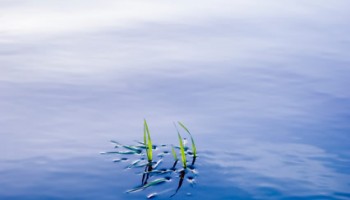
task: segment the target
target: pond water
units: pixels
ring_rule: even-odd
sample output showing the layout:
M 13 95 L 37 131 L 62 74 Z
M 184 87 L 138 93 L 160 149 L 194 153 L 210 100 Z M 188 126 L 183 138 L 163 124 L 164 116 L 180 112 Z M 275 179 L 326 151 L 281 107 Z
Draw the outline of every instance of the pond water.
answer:
M 140 171 L 126 168 L 134 158 L 118 163 L 112 161 L 124 155 L 101 155 L 100 152 L 114 150 L 110 140 L 115 140 L 124 144 L 133 144 L 135 140 L 143 141 L 143 118 L 147 119 L 154 144 L 179 144 L 173 122 L 182 121 L 190 130 L 196 142 L 198 153 L 196 168 L 195 185 L 186 180 L 174 199 L 350 199 L 350 71 L 350 27 L 349 2 L 341 0 L 334 2 L 313 0 L 304 2 L 268 0 L 264 1 L 181 1 L 106 1 L 102 3 L 88 0 L 70 2 L 0 1 L 0 152 L 0 199 L 12 200 L 51 199 L 145 199 L 147 195 L 157 191 L 156 199 L 169 199 L 176 189 L 179 177 L 175 176 L 168 182 L 133 193 L 125 193 L 141 183 Z

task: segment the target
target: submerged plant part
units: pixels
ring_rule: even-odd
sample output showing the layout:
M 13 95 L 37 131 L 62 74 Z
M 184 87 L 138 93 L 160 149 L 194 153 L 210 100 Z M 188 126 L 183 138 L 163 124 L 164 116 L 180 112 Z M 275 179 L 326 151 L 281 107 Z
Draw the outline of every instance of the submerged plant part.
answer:
M 152 152 L 153 148 L 149 130 L 146 120 L 144 120 L 144 144 L 146 148 L 146 152 L 147 158 L 149 162 L 152 162 L 153 157 Z
M 178 185 L 174 194 L 172 195 L 171 196 L 171 197 L 175 196 L 181 187 L 183 183 L 184 178 L 186 173 L 185 169 L 183 170 L 180 171 L 180 172 Z
M 142 182 L 142 186 L 146 185 L 150 176 L 150 174 L 153 170 L 152 164 L 150 161 L 145 167 L 144 173 L 142 179 L 141 184 Z
M 113 162 L 123 165 L 125 170 L 131 172 L 136 172 L 135 174 L 140 175 L 141 184 L 138 185 L 132 189 L 126 191 L 127 193 L 131 193 L 144 190 L 148 188 L 152 192 L 145 196 L 150 199 L 160 195 L 161 194 L 170 192 L 172 193 L 171 197 L 176 195 L 183 186 L 187 184 L 193 186 L 195 182 L 195 178 L 197 175 L 197 171 L 194 164 L 197 156 L 197 151 L 193 137 L 185 125 L 180 122 L 177 123 L 191 136 L 192 148 L 187 147 L 184 138 L 182 137 L 176 124 L 174 123 L 178 135 L 179 145 L 174 146 L 171 144 L 156 145 L 152 142 L 148 125 L 146 120 L 144 120 L 143 141 L 135 141 L 137 144 L 125 145 L 111 139 L 111 142 L 114 146 L 114 150 L 100 153 L 112 156 L 119 155 L 119 158 L 114 158 Z M 178 176 L 177 188 L 168 188 L 167 190 L 160 192 L 154 190 L 159 187 L 153 187 L 163 183 L 166 184 Z M 187 164 L 187 154 L 193 156 L 192 164 Z M 175 168 L 178 162 L 182 162 L 182 168 L 178 169 Z M 152 156 L 155 152 L 157 156 Z M 140 169 L 142 166 L 143 170 Z

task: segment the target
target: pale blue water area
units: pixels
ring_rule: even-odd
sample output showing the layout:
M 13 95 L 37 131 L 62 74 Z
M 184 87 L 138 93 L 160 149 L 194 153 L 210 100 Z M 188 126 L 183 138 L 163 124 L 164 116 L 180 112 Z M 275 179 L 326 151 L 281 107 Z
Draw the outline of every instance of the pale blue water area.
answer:
M 269 0 L 265 1 L 206 1 L 131 1 L 77 1 L 72 2 L 0 1 L 0 162 L 0 200 L 65 199 L 145 199 L 152 191 L 161 193 L 154 199 L 167 199 L 176 190 L 177 176 L 168 183 L 130 194 L 125 192 L 141 183 L 137 170 L 124 169 L 128 162 L 116 163 L 111 161 L 119 155 L 99 155 L 103 151 L 113 150 L 111 139 L 127 144 L 143 139 L 143 119 L 147 118 L 154 144 L 176 144 L 178 140 L 173 121 L 183 121 L 191 131 L 196 141 L 198 151 L 196 184 L 192 186 L 186 181 L 174 199 L 335 199 L 339 200 L 350 199 L 350 27 L 349 1 L 312 1 L 302 2 Z

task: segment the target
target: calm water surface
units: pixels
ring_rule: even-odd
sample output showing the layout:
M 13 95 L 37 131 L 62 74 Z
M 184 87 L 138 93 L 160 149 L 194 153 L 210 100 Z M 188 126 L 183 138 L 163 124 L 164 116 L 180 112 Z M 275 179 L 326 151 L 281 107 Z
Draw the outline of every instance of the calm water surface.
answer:
M 218 1 L 214 3 L 206 0 L 189 2 L 152 1 L 148 2 L 138 1 L 77 1 L 73 4 L 53 1 L 0 1 L 0 152 L 0 199 L 13 200 L 66 199 L 144 199 L 152 192 L 160 192 L 156 199 L 168 199 L 176 188 L 176 181 L 128 195 L 125 191 L 138 185 L 141 177 L 133 170 L 125 169 L 126 163 L 113 163 L 112 160 L 122 156 L 100 155 L 101 151 L 112 150 L 111 139 L 127 144 L 143 138 L 143 119 L 147 118 L 154 143 L 176 144 L 177 136 L 172 122 L 180 120 L 186 124 L 195 137 L 199 156 L 196 164 L 199 173 L 194 187 L 186 182 L 174 199 L 350 199 L 350 54 L 349 1 L 312 1 L 302 2 L 269 0 L 263 3 L 259 1 Z

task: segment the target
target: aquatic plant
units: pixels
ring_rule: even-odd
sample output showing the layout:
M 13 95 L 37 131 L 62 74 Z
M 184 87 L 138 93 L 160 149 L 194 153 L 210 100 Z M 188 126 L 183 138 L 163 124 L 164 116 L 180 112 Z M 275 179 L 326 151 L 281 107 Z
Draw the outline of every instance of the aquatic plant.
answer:
M 193 157 L 197 157 L 197 151 L 195 143 L 191 133 L 190 132 L 184 124 L 180 122 L 177 123 L 189 134 L 191 138 L 192 148 Z
M 198 174 L 194 165 L 197 155 L 197 149 L 191 133 L 183 123 L 179 122 L 174 125 L 178 134 L 179 146 L 168 145 L 166 144 L 157 145 L 153 144 L 147 121 L 144 119 L 143 141 L 134 141 L 137 143 L 133 145 L 125 145 L 113 140 L 110 142 L 114 144 L 114 151 L 102 152 L 101 154 L 119 155 L 120 157 L 116 159 L 113 159 L 113 162 L 125 165 L 125 169 L 138 171 L 141 167 L 145 169 L 135 174 L 142 175 L 141 184 L 125 192 L 130 193 L 139 191 L 171 181 L 174 177 L 178 177 L 178 183 L 174 192 L 171 197 L 177 194 L 186 179 L 192 186 L 194 184 L 195 178 Z M 177 124 L 183 128 L 191 137 L 192 147 L 190 148 L 186 146 L 185 138 L 182 137 L 177 126 Z M 158 192 L 149 194 L 146 198 L 152 198 L 159 195 L 159 194 L 171 191 L 172 190 L 167 190 L 160 193 Z M 187 154 L 192 155 L 193 159 L 191 164 L 187 164 Z M 174 164 L 172 166 L 165 166 L 170 162 L 168 155 L 174 159 Z M 178 162 L 182 162 L 182 168 L 178 169 L 175 168 Z M 160 153 L 156 150 L 163 149 Z M 170 154 L 171 150 L 172 157 Z
M 172 147 L 172 154 L 174 158 L 175 161 L 179 160 L 178 159 L 176 152 L 173 146 Z
M 178 129 L 177 128 L 176 124 L 174 123 L 176 129 L 178 134 L 179 142 L 180 153 L 183 166 L 183 168 L 186 168 L 187 166 L 187 162 L 186 158 L 185 149 L 183 141 L 183 139 L 180 134 Z
M 142 179 L 142 185 L 146 185 L 150 176 L 150 172 L 151 172 L 153 171 L 152 162 L 148 162 L 148 163 L 145 167 L 144 173 Z
M 172 154 L 174 159 L 174 163 L 171 169 L 174 170 L 175 170 L 175 168 L 178 162 L 178 158 L 175 150 L 173 144 L 172 146 Z
M 153 157 L 152 152 L 153 147 L 152 142 L 150 135 L 149 129 L 147 123 L 145 119 L 144 120 L 144 144 L 146 148 L 146 152 L 147 158 L 149 162 L 152 162 Z

